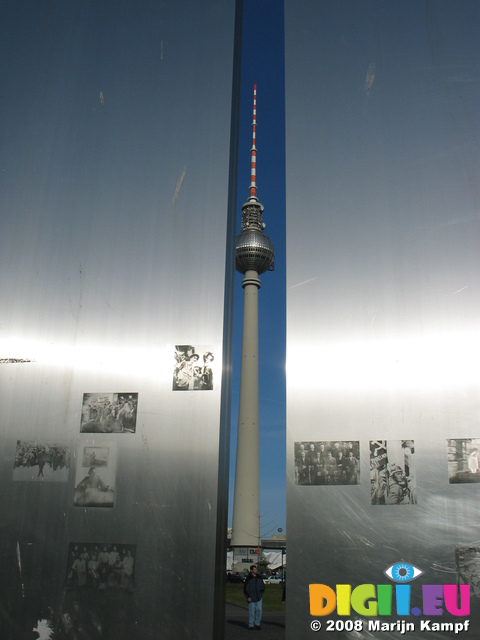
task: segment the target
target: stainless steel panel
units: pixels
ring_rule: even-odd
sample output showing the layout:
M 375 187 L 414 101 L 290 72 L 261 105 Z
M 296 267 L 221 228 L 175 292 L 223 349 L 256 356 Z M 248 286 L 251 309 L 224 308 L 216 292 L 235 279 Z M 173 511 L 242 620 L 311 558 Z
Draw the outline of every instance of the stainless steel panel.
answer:
M 457 583 L 465 569 L 465 548 L 473 548 L 471 561 L 479 563 L 478 504 L 480 486 L 472 470 L 456 474 L 452 440 L 467 440 L 470 453 L 478 445 L 480 396 L 478 387 L 479 247 L 478 187 L 480 163 L 477 110 L 480 81 L 477 39 L 478 3 L 290 1 L 286 1 L 287 268 L 287 443 L 288 617 L 287 638 L 310 638 L 309 584 L 388 584 L 383 570 L 401 559 L 425 571 L 412 585 L 412 608 L 422 584 Z M 299 482 L 295 474 L 295 448 L 302 444 L 359 442 L 359 484 Z M 375 465 L 370 456 L 370 441 L 387 440 L 392 462 L 398 459 L 402 441 L 413 440 L 402 469 L 415 494 L 409 504 L 371 504 Z M 479 613 L 477 588 L 472 584 L 470 625 L 478 628 Z M 401 631 L 369 631 L 366 625 L 358 637 L 401 638 Z M 409 616 L 403 619 L 416 624 L 406 637 L 426 637 L 419 624 L 424 617 Z M 454 631 L 443 630 L 437 637 L 454 638 Z M 468 455 L 457 454 L 465 470 Z M 327 636 L 353 637 L 342 631 Z M 407 465 L 414 453 L 414 473 Z M 395 604 L 393 615 L 383 620 L 396 621 Z M 452 621 L 452 615 L 434 621 Z
M 234 262 L 234 179 L 229 178 L 232 93 L 237 102 L 239 82 L 232 83 L 235 3 L 212 0 L 200 4 L 188 0 L 172 3 L 73 4 L 6 3 L 1 23 L 2 105 L 0 266 L 2 275 L 2 303 L 0 311 L 0 425 L 2 498 L 0 540 L 2 575 L 1 637 L 26 638 L 42 620 L 57 631 L 55 637 L 210 638 L 223 628 L 217 567 L 224 567 L 226 518 L 225 491 L 228 443 L 229 386 L 223 383 L 223 357 L 230 358 L 231 286 Z M 195 346 L 203 368 L 203 353 L 213 352 L 213 389 L 201 387 L 198 375 L 191 391 L 172 391 L 176 353 L 179 346 Z M 84 545 L 90 557 L 116 546 L 122 563 L 129 550 L 135 558 L 133 575 L 112 564 L 108 580 L 86 574 L 81 558 L 72 572 L 72 552 L 80 558 Z M 138 398 L 135 426 L 120 423 L 120 395 Z M 100 406 L 83 406 L 84 394 L 100 394 Z M 91 430 L 81 431 L 83 411 L 90 421 Z M 14 470 L 15 455 L 23 467 Z

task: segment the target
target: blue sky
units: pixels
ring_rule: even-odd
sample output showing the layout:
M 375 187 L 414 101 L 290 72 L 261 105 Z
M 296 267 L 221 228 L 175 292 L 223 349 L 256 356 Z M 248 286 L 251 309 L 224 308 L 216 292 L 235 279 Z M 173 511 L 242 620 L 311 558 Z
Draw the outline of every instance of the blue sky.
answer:
M 261 536 L 267 537 L 286 527 L 285 462 L 285 281 L 286 275 L 285 252 L 285 175 L 283 2 L 279 0 L 244 0 L 239 176 L 238 181 L 237 231 L 240 231 L 241 205 L 248 199 L 250 179 L 250 154 L 252 134 L 253 85 L 257 83 L 257 178 L 258 196 L 265 209 L 266 233 L 275 245 L 275 270 L 264 274 L 261 278 L 262 284 L 259 295 L 260 448 Z M 237 273 L 235 286 L 234 353 L 233 373 L 229 521 L 230 527 L 232 515 L 238 412 L 238 405 L 243 304 L 242 275 Z

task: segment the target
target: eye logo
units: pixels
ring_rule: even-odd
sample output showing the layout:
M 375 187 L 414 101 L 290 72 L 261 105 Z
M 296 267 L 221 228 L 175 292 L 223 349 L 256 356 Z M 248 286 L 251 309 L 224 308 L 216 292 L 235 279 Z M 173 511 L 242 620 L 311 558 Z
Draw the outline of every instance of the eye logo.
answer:
M 391 616 L 394 608 L 397 616 L 441 616 L 446 612 L 457 617 L 470 615 L 470 584 L 421 584 L 421 607 L 413 606 L 411 602 L 412 588 L 411 582 L 424 574 L 423 570 L 407 562 L 400 560 L 384 569 L 384 575 L 395 584 L 360 584 L 354 587 L 350 584 L 337 584 L 335 589 L 325 584 L 309 584 L 310 612 L 311 616 L 327 616 L 336 610 L 337 616 L 351 616 L 353 611 L 357 614 L 371 618 L 378 616 Z M 413 622 L 406 622 L 402 619 L 394 623 L 384 623 L 369 619 L 368 631 L 399 631 L 403 633 L 416 630 Z M 429 631 L 444 630 L 453 630 L 454 623 L 436 623 L 428 620 L 421 623 L 421 630 Z M 466 631 L 470 622 L 467 620 L 463 623 L 455 623 L 455 633 L 462 629 Z
M 384 574 L 391 580 L 398 583 L 407 583 L 417 578 L 424 573 L 423 571 L 413 565 L 403 562 L 398 562 L 391 565 L 385 569 Z

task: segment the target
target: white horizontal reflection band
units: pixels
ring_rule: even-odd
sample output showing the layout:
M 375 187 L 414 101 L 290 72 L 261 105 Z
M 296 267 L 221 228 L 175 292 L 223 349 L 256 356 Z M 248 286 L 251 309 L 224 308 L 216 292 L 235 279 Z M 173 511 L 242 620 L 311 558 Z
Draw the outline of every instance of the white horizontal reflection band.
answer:
M 480 358 L 480 329 L 460 332 L 440 332 L 421 335 L 346 341 L 311 342 L 299 343 L 291 340 L 287 342 L 287 381 L 289 389 L 309 389 L 337 391 L 388 390 L 426 390 L 480 386 L 479 362 Z
M 171 378 L 173 352 L 164 348 L 150 348 L 146 346 L 132 347 L 109 347 L 99 344 L 83 345 L 76 347 L 71 345 L 50 343 L 14 337 L 0 339 L 0 362 L 8 359 L 29 361 L 63 368 L 68 367 L 88 371 L 100 367 L 105 371 L 121 374 L 125 373 L 158 379 L 163 374 Z

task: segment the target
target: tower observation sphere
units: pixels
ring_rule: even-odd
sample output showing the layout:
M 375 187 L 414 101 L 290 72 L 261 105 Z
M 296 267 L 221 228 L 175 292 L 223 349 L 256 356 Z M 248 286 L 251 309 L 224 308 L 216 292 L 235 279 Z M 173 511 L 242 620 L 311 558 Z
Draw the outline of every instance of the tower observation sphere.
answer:
M 242 231 L 236 238 L 236 270 L 244 274 L 249 270 L 256 271 L 258 275 L 263 273 L 271 267 L 274 261 L 274 247 L 272 242 L 263 232 L 265 225 L 262 220 L 263 205 L 258 202 L 258 200 L 252 198 L 242 206 Z

